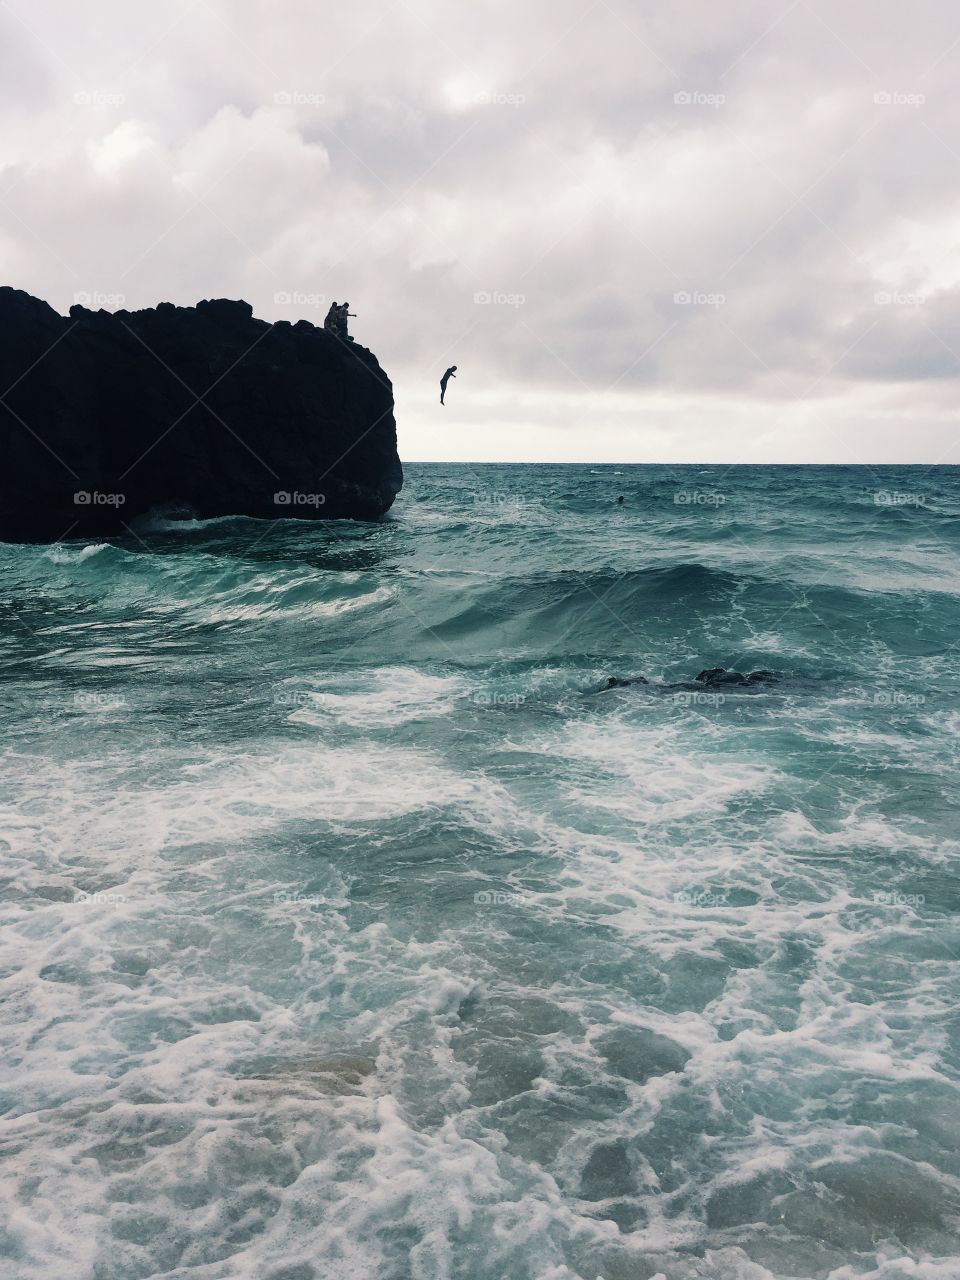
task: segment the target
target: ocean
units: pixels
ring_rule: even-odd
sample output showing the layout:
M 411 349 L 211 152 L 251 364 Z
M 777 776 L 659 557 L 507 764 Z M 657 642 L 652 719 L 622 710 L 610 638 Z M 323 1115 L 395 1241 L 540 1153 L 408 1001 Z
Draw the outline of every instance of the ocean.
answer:
M 0 1133 L 0 1273 L 14 1280 L 809 1280 L 956 1280 L 960 1273 L 960 902 L 957 764 L 960 723 L 960 472 L 953 467 L 523 466 L 416 464 L 383 523 L 226 520 L 145 526 L 116 542 L 0 547 L 3 750 Z M 772 673 L 755 685 L 696 682 L 708 668 Z M 609 676 L 647 681 L 604 689 Z

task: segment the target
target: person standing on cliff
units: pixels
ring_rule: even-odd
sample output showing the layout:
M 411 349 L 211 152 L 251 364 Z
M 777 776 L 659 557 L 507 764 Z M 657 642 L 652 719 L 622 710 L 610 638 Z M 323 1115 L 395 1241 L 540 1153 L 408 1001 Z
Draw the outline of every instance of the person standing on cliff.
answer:
M 338 339 L 353 341 L 348 331 L 348 319 L 354 314 L 349 312 L 349 302 L 341 304 L 333 301 L 324 321 L 324 329 Z
M 341 322 L 340 317 L 340 306 L 335 300 L 330 307 L 324 321 L 324 329 L 335 336 L 339 336 L 339 330 Z
M 456 374 L 457 366 L 450 366 L 445 372 L 440 381 L 441 391 L 440 403 L 444 406 L 444 398 L 448 382 L 451 377 L 455 378 Z

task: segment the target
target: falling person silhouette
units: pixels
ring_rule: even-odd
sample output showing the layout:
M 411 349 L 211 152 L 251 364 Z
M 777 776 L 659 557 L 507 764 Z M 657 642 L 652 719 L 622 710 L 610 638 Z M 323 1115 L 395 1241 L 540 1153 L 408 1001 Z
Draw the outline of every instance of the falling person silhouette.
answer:
M 451 377 L 455 378 L 456 374 L 457 366 L 450 366 L 445 372 L 440 381 L 441 391 L 440 402 L 442 406 L 445 403 L 444 398 L 448 382 Z

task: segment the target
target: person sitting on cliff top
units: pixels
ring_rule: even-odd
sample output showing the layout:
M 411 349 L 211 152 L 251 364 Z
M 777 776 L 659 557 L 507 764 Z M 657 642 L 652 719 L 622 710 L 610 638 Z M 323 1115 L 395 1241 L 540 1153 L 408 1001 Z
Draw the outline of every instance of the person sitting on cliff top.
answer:
M 444 405 L 444 398 L 448 382 L 451 377 L 455 378 L 456 374 L 457 366 L 450 366 L 445 372 L 440 381 L 441 391 L 440 404 Z

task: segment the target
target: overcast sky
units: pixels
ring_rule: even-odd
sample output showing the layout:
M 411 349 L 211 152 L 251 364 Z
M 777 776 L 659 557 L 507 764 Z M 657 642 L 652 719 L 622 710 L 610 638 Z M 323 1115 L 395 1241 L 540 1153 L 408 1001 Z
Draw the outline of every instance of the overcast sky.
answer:
M 330 299 L 352 302 L 354 336 L 375 351 L 394 383 L 404 459 L 679 461 L 960 461 L 957 403 L 960 330 L 960 9 L 948 0 L 793 0 L 492 0 L 468 5 L 432 0 L 165 0 L 0 0 L 0 280 L 40 295 L 64 313 L 78 297 L 112 309 L 226 296 L 247 298 L 263 319 L 322 319 Z M 436 380 L 451 363 L 461 367 L 441 410 Z

